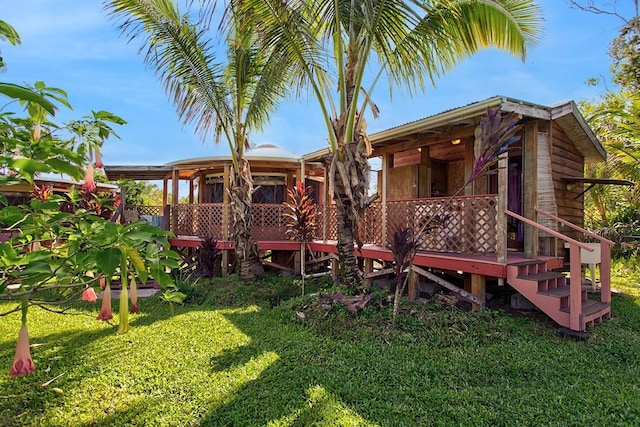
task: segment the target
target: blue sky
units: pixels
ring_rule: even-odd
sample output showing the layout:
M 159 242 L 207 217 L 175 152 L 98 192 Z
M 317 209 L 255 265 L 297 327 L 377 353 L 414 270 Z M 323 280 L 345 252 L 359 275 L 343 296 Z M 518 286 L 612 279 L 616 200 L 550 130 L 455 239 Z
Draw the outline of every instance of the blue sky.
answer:
M 202 142 L 190 129 L 181 125 L 160 84 L 150 70 L 146 70 L 136 45 L 128 44 L 102 9 L 102 0 L 32 0 L 26 1 L 0 0 L 0 18 L 13 25 L 21 35 L 23 45 L 15 47 L 3 41 L 0 45 L 7 67 L 0 75 L 0 81 L 22 84 L 43 80 L 47 85 L 67 90 L 74 111 L 61 110 L 57 118 L 63 121 L 89 114 L 91 110 L 108 110 L 124 118 L 129 123 L 117 130 L 121 138 L 108 141 L 104 149 L 104 163 L 109 164 L 160 164 L 184 158 L 228 154 L 227 144 L 216 145 L 211 141 Z M 542 41 L 530 49 L 526 62 L 494 50 L 485 51 L 465 61 L 438 81 L 423 94 L 412 98 L 396 90 L 391 98 L 381 82 L 374 100 L 381 109 L 380 119 L 368 121 L 369 134 L 445 110 L 498 95 L 503 95 L 543 105 L 551 105 L 568 100 L 594 99 L 604 92 L 604 86 L 590 87 L 584 83 L 593 76 L 609 81 L 609 59 L 606 53 L 609 42 L 616 34 L 622 22 L 616 17 L 589 14 L 569 7 L 567 0 L 539 0 L 544 18 Z M 326 147 L 326 131 L 319 117 L 315 99 L 286 100 L 271 117 L 271 123 L 262 134 L 253 134 L 252 144 L 275 143 L 300 155 Z M 631 16 L 631 1 L 623 0 L 627 9 L 618 7 L 621 14 Z

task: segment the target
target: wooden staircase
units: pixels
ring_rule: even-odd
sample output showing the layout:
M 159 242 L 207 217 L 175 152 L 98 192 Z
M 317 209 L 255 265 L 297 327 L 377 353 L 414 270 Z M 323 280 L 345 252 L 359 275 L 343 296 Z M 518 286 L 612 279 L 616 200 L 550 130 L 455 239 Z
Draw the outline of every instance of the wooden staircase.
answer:
M 574 239 L 554 230 L 548 228 L 532 220 L 505 209 L 505 213 L 533 227 L 565 242 L 569 249 L 569 260 L 570 278 L 553 269 L 560 267 L 553 259 L 540 257 L 527 261 L 507 265 L 507 282 L 515 289 L 560 325 L 570 331 L 585 332 L 587 328 L 609 317 L 611 313 L 610 266 L 610 250 L 613 242 L 549 213 L 536 209 L 538 213 L 599 242 L 599 252 L 594 252 L 594 247 Z M 588 298 L 588 290 L 582 286 L 582 257 L 588 253 L 596 253 L 600 266 L 600 300 L 596 301 Z M 596 260 L 589 263 L 598 263 Z
M 507 282 L 522 295 L 560 325 L 571 330 L 582 331 L 610 316 L 610 303 L 588 299 L 588 291 L 591 287 L 582 286 L 581 275 L 577 276 L 576 285 L 579 289 L 579 298 L 574 299 L 572 304 L 570 279 L 562 273 L 548 269 L 548 261 L 543 259 L 532 259 L 534 260 L 507 265 Z M 572 313 L 578 324 L 572 325 Z

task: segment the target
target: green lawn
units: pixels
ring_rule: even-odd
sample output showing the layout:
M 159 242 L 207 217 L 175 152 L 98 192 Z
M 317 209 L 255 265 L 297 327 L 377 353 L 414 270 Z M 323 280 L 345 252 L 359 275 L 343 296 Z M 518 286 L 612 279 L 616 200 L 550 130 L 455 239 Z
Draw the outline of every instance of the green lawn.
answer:
M 247 286 L 231 290 L 227 280 L 206 296 L 179 308 L 172 317 L 168 306 L 152 298 L 142 301 L 140 314 L 131 315 L 132 331 L 118 336 L 116 326 L 94 321 L 99 306 L 80 302 L 69 316 L 32 309 L 28 322 L 37 372 L 17 379 L 0 374 L 0 425 L 75 426 L 283 426 L 334 425 L 354 426 L 499 425 L 565 425 L 588 426 L 640 425 L 640 302 L 637 273 L 622 272 L 625 278 L 616 282 L 626 293 L 614 296 L 613 319 L 593 329 L 588 342 L 559 338 L 549 322 L 538 316 L 511 316 L 503 312 L 466 313 L 447 307 L 406 303 L 396 331 L 388 329 L 389 311 L 372 306 L 356 317 L 340 310 L 322 322 L 300 321 L 293 310 L 299 299 L 270 309 L 268 292 L 253 292 Z M 19 324 L 18 314 L 0 318 L 0 366 L 7 372 L 12 361 Z M 61 377 L 46 387 L 40 385 L 62 373 Z

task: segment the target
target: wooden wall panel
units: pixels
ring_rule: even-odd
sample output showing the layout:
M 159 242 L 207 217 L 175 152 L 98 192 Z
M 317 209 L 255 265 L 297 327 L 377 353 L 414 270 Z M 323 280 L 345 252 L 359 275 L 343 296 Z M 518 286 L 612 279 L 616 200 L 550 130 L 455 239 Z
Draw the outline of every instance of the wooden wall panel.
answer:
M 418 198 L 418 165 L 410 165 L 412 166 L 395 167 L 388 170 L 388 181 L 387 196 L 389 200 L 408 199 Z
M 414 150 L 409 150 L 393 154 L 393 168 L 400 167 L 411 165 L 415 165 L 420 164 L 421 158 L 421 151 L 417 149 L 412 149 Z
M 569 190 L 565 182 L 561 178 L 572 177 L 584 177 L 584 157 L 570 140 L 564 131 L 559 126 L 552 126 L 551 132 L 552 136 L 552 165 L 554 186 L 558 211 L 558 216 L 581 227 L 584 227 L 584 199 L 582 193 L 583 189 L 583 185 L 575 185 Z M 574 232 L 563 227 L 559 230 L 568 236 L 581 240 L 580 233 Z

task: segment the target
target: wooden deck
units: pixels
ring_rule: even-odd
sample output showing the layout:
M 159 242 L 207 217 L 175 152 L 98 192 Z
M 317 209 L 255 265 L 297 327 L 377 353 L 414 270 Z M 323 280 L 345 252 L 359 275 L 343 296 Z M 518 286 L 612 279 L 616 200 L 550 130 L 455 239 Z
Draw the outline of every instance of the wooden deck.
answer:
M 413 264 L 418 266 L 480 275 L 489 277 L 506 278 L 508 265 L 520 263 L 529 260 L 520 252 L 508 252 L 506 264 L 499 262 L 496 256 L 484 255 L 445 253 L 425 251 L 418 251 Z M 357 257 L 367 259 L 391 262 L 393 258 L 390 250 L 377 245 L 367 244 L 360 250 L 354 248 Z M 300 242 L 288 240 L 260 240 L 256 242 L 260 251 L 270 250 L 275 251 L 300 251 Z M 186 248 L 198 248 L 204 239 L 196 236 L 178 236 L 169 239 L 170 245 L 180 251 Z M 324 253 L 337 253 L 336 241 L 316 241 L 308 242 L 307 248 L 312 251 Z M 218 248 L 222 250 L 233 250 L 233 241 L 218 241 Z M 555 269 L 562 266 L 562 259 L 556 259 L 549 257 L 547 262 L 556 263 Z

